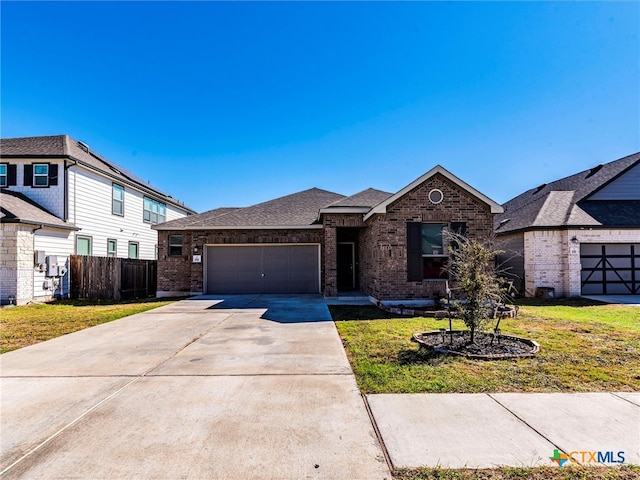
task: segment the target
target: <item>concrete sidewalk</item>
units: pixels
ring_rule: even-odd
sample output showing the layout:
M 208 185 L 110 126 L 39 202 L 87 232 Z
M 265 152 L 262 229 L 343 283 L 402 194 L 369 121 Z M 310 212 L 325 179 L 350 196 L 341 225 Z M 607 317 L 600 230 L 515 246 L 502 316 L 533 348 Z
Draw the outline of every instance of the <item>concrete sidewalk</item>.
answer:
M 56 479 L 173 478 L 194 479 L 300 478 L 317 479 L 388 479 L 391 475 L 337 333 L 323 299 L 319 295 L 300 298 L 280 296 L 238 296 L 231 298 L 198 297 L 118 320 L 0 356 L 1 388 L 1 478 Z
M 502 465 L 518 467 L 548 466 L 555 465 L 550 459 L 556 449 L 571 456 L 578 461 L 583 460 L 582 452 L 613 452 L 609 459 L 618 460 L 618 452 L 623 452 L 625 464 L 640 464 L 640 393 L 617 393 L 533 394 L 502 393 L 498 394 L 392 394 L 368 395 L 367 399 L 394 468 L 415 468 L 423 466 L 457 468 L 491 468 Z M 590 455 L 584 454 L 584 463 L 588 463 Z

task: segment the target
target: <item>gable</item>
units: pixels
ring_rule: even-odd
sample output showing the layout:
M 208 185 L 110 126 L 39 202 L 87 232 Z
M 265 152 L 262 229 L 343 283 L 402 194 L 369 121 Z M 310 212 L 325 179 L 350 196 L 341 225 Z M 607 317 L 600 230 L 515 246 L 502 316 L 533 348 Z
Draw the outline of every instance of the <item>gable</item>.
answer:
M 487 197 L 439 165 L 438 165 L 406 186 L 398 192 L 376 206 L 367 213 L 364 218 L 365 222 L 374 215 L 386 213 L 388 207 L 408 195 L 415 190 L 425 185 L 428 181 L 437 176 L 440 176 L 449 181 L 452 186 L 481 203 L 489 207 L 491 214 L 503 213 L 502 207 L 496 202 Z M 439 204 L 437 191 L 432 195 L 428 195 L 432 192 L 427 192 L 428 201 L 422 203 L 425 205 L 422 208 L 432 205 Z M 441 199 L 441 203 L 445 201 L 446 197 Z
M 588 197 L 588 200 L 640 200 L 640 161 L 637 164 L 614 179 L 592 195 Z

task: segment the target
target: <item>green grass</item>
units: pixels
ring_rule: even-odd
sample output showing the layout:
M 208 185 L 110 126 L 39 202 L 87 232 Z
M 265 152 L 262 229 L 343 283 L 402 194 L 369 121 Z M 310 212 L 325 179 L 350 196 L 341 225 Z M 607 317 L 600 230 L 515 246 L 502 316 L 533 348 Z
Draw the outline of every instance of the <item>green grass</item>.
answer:
M 640 373 L 637 368 L 640 363 L 640 308 L 571 300 L 557 300 L 553 302 L 531 302 L 521 307 L 518 318 L 502 320 L 502 333 L 525 337 L 537 341 L 542 347 L 537 357 L 512 360 L 481 361 L 452 356 L 432 354 L 421 350 L 410 339 L 413 333 L 448 328 L 448 321 L 429 318 L 394 318 L 372 306 L 362 307 L 331 306 L 331 310 L 361 390 L 364 393 L 534 392 L 627 391 L 640 391 Z M 454 320 L 454 328 L 464 329 L 462 321 Z
M 5 307 L 0 310 L 0 353 L 4 353 L 103 323 L 172 303 L 174 299 L 147 299 L 141 300 L 109 303 L 105 302 L 64 301 L 60 302 L 12 307 Z
M 481 469 L 477 470 L 471 469 L 458 470 L 435 468 L 413 469 L 400 469 L 393 472 L 393 479 L 398 480 L 635 480 L 640 478 L 640 466 L 625 465 L 618 467 L 584 466 L 575 466 L 559 468 L 551 467 L 522 468 L 506 467 L 491 469 Z

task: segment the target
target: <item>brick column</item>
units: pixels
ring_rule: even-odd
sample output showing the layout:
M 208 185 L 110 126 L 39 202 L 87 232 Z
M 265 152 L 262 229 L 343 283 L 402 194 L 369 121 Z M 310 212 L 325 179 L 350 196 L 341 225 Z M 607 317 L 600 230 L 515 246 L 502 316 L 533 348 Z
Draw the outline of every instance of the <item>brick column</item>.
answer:
M 333 222 L 329 222 L 325 224 L 324 233 L 324 272 L 325 276 L 324 289 L 324 293 L 325 297 L 337 297 L 338 293 L 337 286 L 337 235 L 336 228 L 333 224 Z

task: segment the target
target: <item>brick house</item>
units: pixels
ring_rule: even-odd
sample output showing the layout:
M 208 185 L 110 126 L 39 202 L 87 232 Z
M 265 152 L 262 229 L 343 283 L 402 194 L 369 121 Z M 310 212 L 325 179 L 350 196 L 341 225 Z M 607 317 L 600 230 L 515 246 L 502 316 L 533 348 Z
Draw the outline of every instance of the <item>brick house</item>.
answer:
M 600 295 L 605 294 L 640 294 L 640 152 L 527 191 L 504 204 L 504 212 L 495 217 L 495 231 L 506 253 L 502 259 L 503 263 L 514 277 L 519 290 L 528 296 L 533 296 L 542 289 L 552 289 L 556 296 Z
M 350 197 L 314 188 L 245 208 L 221 208 L 153 226 L 159 232 L 158 281 L 158 296 L 240 293 L 322 293 L 329 298 L 345 292 L 361 292 L 375 301 L 429 299 L 437 292 L 444 292 L 446 279 L 441 267 L 447 263 L 447 246 L 442 235 L 443 229 L 454 229 L 476 238 L 489 236 L 492 232 L 494 214 L 502 213 L 502 207 L 439 165 L 394 194 L 369 188 Z
M 118 165 L 93 151 L 85 144 L 64 135 L 0 139 L 0 238 L 2 245 L 0 252 L 0 303 L 24 303 L 34 300 L 46 301 L 56 297 L 65 297 L 69 290 L 68 257 L 72 254 L 148 259 L 155 259 L 157 249 L 157 232 L 151 229 L 152 224 L 180 218 L 195 212 Z

